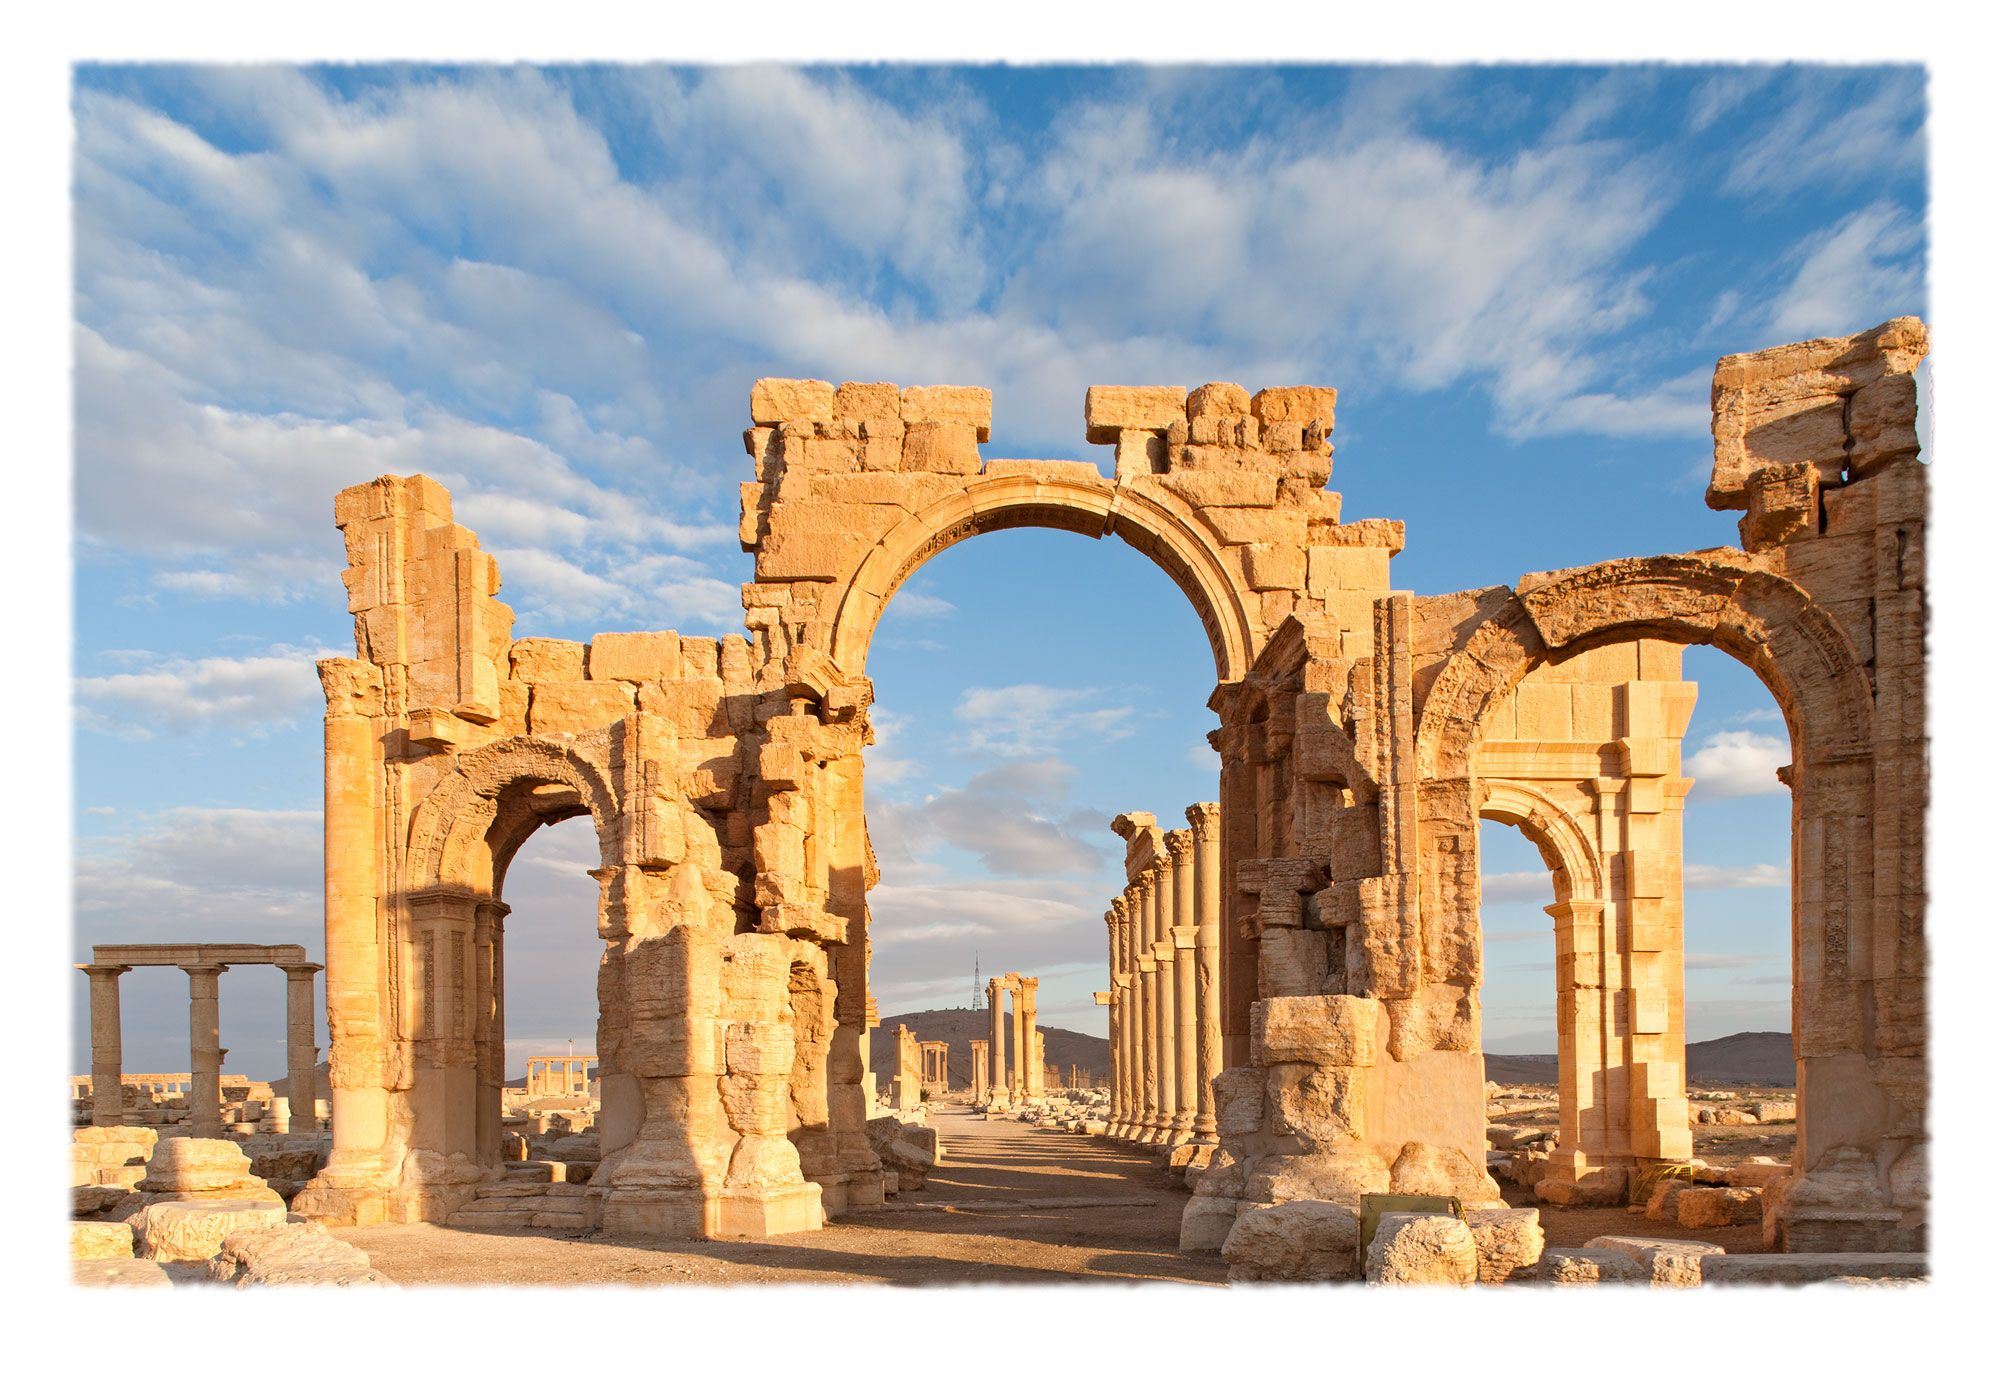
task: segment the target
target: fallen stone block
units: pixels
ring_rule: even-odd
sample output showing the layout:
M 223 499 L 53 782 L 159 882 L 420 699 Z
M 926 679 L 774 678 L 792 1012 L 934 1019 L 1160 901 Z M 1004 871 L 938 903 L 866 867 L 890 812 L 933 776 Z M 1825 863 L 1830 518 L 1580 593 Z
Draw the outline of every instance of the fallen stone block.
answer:
M 1721 1187 L 1716 1188 L 1698 1187 L 1682 1191 L 1676 1199 L 1676 1218 L 1681 1227 L 1693 1229 L 1719 1228 L 1742 1224 L 1760 1224 L 1762 1219 L 1762 1191 L 1753 1189 Z
M 317 1224 L 303 1223 L 239 1231 L 228 1235 L 207 1267 L 210 1278 L 230 1283 L 239 1288 L 270 1285 L 392 1286 L 396 1285 L 371 1267 L 367 1254 L 351 1244 L 334 1238 Z
M 96 1216 L 105 1213 L 129 1198 L 134 1194 L 125 1188 L 96 1185 L 79 1185 L 72 1187 L 72 1217 L 77 1218 Z
M 154 1202 L 138 1214 L 133 1223 L 139 1257 L 161 1262 L 200 1261 L 215 1256 L 227 1236 L 242 1228 L 270 1228 L 284 1225 L 287 1216 L 282 1202 L 255 1200 L 217 1201 L 173 1201 Z
M 1725 1182 L 1727 1186 L 1761 1189 L 1792 1176 L 1792 1166 L 1769 1158 L 1761 1157 L 1731 1167 L 1726 1173 Z
M 1538 1199 L 1557 1208 L 1580 1208 L 1610 1206 L 1624 1203 L 1628 1187 L 1628 1175 L 1624 1169 L 1598 1169 L 1577 1180 L 1571 1181 L 1545 1177 L 1536 1183 L 1534 1190 Z
M 71 1225 L 71 1258 L 76 1259 L 128 1259 L 134 1257 L 134 1237 L 131 1225 L 125 1222 L 101 1222 L 73 1221 Z
M 1369 1247 L 1365 1274 L 1370 1285 L 1423 1285 L 1470 1286 L 1479 1278 L 1478 1250 L 1467 1222 L 1449 1215 L 1389 1213 L 1381 1217 Z
M 1731 1255 L 1719 1252 L 1703 1256 L 1698 1263 L 1703 1284 L 1803 1285 L 1812 1283 L 1855 1280 L 1916 1280 L 1929 1278 L 1929 1259 L 1922 1253 L 1803 1253 Z
M 1599 1249 L 1554 1248 L 1545 1251 L 1539 1269 L 1540 1280 L 1557 1285 L 1593 1286 L 1605 1283 L 1642 1285 L 1650 1282 L 1650 1274 L 1639 1262 L 1623 1252 Z
M 1690 1181 L 1683 1179 L 1669 1179 L 1658 1182 L 1653 1188 L 1643 1210 L 1644 1219 L 1661 1223 L 1678 1220 L 1677 1203 L 1679 1197 L 1694 1188 Z
M 136 1286 L 169 1287 L 174 1284 L 166 1269 L 157 1262 L 132 1258 L 95 1258 L 72 1260 L 72 1280 L 78 1286 L 110 1286 L 127 1287 Z
M 1294 1281 L 1351 1280 L 1358 1275 L 1357 1259 L 1359 1224 L 1358 1214 L 1349 1207 L 1326 1201 L 1299 1200 L 1277 1205 L 1244 1205 L 1236 1215 L 1221 1248 L 1230 1281 Z M 1189 1210 L 1205 1201 L 1221 1202 L 1222 1198 L 1195 1198 Z M 1207 1213 L 1220 1220 L 1220 1208 L 1209 1207 Z M 1183 1217 L 1183 1239 L 1187 1236 L 1187 1216 Z
M 218 1139 L 173 1138 L 157 1144 L 137 1189 L 166 1200 L 217 1200 L 233 1202 L 263 1198 L 283 1208 L 278 1194 L 252 1173 L 250 1161 L 235 1142 Z
M 1705 1256 L 1724 1252 L 1720 1246 L 1697 1241 L 1618 1236 L 1600 1236 L 1586 1242 L 1585 1249 L 1610 1251 L 1623 1254 L 1640 1266 L 1653 1286 L 1679 1288 L 1699 1286 L 1701 1279 L 1701 1261 Z
M 1233 1229 L 1241 1204 L 1233 1198 L 1197 1195 L 1192 1197 L 1183 1212 L 1178 1247 L 1179 1252 L 1213 1253 L 1221 1250 Z
M 1530 1276 L 1540 1261 L 1545 1242 L 1538 1209 L 1532 1208 L 1467 1210 L 1465 1220 L 1472 1234 L 1478 1258 L 1478 1280 L 1483 1283 L 1502 1283 L 1512 1278 Z
M 1761 1124 L 1788 1123 L 1796 1121 L 1796 1103 L 1791 1101 L 1763 1101 L 1752 1103 L 1748 1109 L 1755 1122 Z

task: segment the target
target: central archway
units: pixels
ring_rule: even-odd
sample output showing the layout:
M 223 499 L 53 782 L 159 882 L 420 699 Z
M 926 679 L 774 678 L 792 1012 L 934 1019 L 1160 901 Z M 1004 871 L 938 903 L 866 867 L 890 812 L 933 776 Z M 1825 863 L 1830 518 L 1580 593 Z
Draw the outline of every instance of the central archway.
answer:
M 1223 550 L 1190 509 L 1158 488 L 1144 493 L 1112 482 L 1087 463 L 996 460 L 950 495 L 911 513 L 892 528 L 863 560 L 838 597 L 831 643 L 832 658 L 844 672 L 864 674 L 870 640 L 890 599 L 903 582 L 935 554 L 983 532 L 1020 527 L 1041 527 L 1074 532 L 1097 539 L 1112 533 L 1160 567 L 1189 598 L 1210 640 L 1219 683 L 1238 682 L 1248 671 L 1258 647 L 1248 600 L 1256 598 Z

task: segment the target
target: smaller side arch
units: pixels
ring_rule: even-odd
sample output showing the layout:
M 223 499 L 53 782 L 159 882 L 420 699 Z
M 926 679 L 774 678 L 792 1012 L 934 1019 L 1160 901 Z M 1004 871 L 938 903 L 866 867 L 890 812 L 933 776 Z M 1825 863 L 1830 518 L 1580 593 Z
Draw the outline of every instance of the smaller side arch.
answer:
M 1598 852 L 1573 815 L 1563 809 L 1544 792 L 1524 781 L 1481 779 L 1479 817 L 1516 826 L 1536 844 L 1558 878 L 1558 902 L 1601 900 L 1605 894 L 1605 880 Z
M 620 804 L 608 769 L 582 739 L 511 737 L 459 755 L 451 772 L 437 782 L 412 814 L 404 878 L 405 894 L 451 892 L 484 895 L 492 893 L 507 862 L 524 839 L 542 824 L 588 811 L 595 825 L 602 868 L 619 864 Z M 564 787 L 574 792 L 576 804 L 538 810 L 525 803 L 523 795 L 540 786 Z

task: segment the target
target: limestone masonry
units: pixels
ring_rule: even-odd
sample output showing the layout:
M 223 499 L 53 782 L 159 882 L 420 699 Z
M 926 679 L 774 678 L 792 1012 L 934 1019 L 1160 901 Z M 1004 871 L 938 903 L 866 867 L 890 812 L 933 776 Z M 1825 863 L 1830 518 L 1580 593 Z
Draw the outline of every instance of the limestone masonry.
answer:
M 1782 707 L 1791 742 L 1797 1151 L 1778 1181 L 1683 1194 L 1693 1219 L 1761 1214 L 1775 1247 L 1806 1254 L 1921 1251 L 1927 1202 L 1924 804 L 1926 468 L 1917 460 L 1914 371 L 1928 346 L 1921 322 L 1904 317 L 1859 334 L 1723 358 L 1714 373 L 1712 507 L 1740 511 L 1741 547 L 1623 559 L 1427 598 L 1391 586 L 1401 522 L 1343 519 L 1330 482 L 1332 388 L 1091 387 L 1084 401 L 1085 438 L 1114 449 L 1112 477 L 1090 464 L 984 457 L 992 410 L 986 389 L 764 379 L 752 388 L 739 537 L 755 561 L 742 636 L 606 633 L 584 643 L 515 635 L 498 568 L 429 477 L 383 477 L 337 496 L 357 654 L 325 661 L 325 974 L 331 1069 L 331 1154 L 291 1207 L 330 1225 L 444 1220 L 505 1195 L 503 975 L 508 862 L 540 826 L 587 815 L 598 837 L 599 1022 L 593 1058 L 551 1059 L 532 1070 L 534 1092 L 584 1097 L 598 1157 L 585 1182 L 551 1176 L 551 1219 L 661 1237 L 778 1235 L 875 1205 L 926 1171 L 920 1101 L 946 1088 L 943 1049 L 900 1030 L 896 1067 L 869 1068 L 869 890 L 878 877 L 863 814 L 870 636 L 899 585 L 936 552 L 983 532 L 1025 525 L 1120 537 L 1168 573 L 1198 611 L 1215 657 L 1220 793 L 1177 820 L 1121 815 L 1128 883 L 1106 914 L 1113 1074 L 1103 1129 L 1162 1151 L 1191 1184 L 1182 1247 L 1226 1251 L 1233 1277 L 1363 1276 L 1375 1282 L 1504 1280 L 1543 1255 L 1533 1211 L 1507 1210 L 1490 1173 L 1480 1023 L 1479 820 L 1505 819 L 1535 839 L 1556 877 L 1560 1131 L 1537 1192 L 1553 1205 L 1623 1200 L 1692 1152 L 1684 1059 L 1681 885 L 1682 738 L 1694 703 L 1680 648 L 1714 644 L 1754 669 Z M 973 1099 L 999 1109 L 1049 1096 L 1032 975 L 990 983 L 991 1036 L 974 1050 Z M 1702 1247 L 1603 1238 L 1548 1263 L 1573 1279 L 1702 1277 Z M 188 948 L 197 1041 L 189 1107 L 203 1122 L 219 1109 L 213 971 L 233 961 L 280 960 L 312 990 L 302 951 L 260 958 Z M 115 981 L 138 950 L 99 950 L 91 967 L 94 1117 L 122 1124 Z M 1466 1215 L 1383 1214 L 1364 1255 L 1354 1222 L 1362 1195 L 1456 1196 Z M 148 1235 L 164 1251 L 208 1228 L 171 1200 Z M 254 1239 L 227 1248 L 227 1269 L 261 1267 Z M 309 1018 L 291 1081 L 314 1070 Z

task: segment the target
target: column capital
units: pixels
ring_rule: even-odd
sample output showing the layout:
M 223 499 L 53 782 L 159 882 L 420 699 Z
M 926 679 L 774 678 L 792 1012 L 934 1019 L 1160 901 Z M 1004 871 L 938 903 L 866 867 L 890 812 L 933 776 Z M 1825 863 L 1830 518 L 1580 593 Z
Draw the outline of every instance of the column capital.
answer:
M 1593 919 L 1601 916 L 1606 902 L 1600 899 L 1573 899 L 1544 906 L 1544 912 L 1557 921 L 1568 919 Z
M 225 964 L 212 962 L 208 963 L 195 962 L 181 965 L 180 969 L 191 977 L 198 975 L 218 975 L 226 971 L 230 968 Z
M 1195 838 L 1200 841 L 1205 841 L 1219 832 L 1221 817 L 1221 805 L 1216 802 L 1200 802 L 1187 807 L 1185 815 Z
M 1169 830 L 1165 835 L 1164 840 L 1173 864 L 1177 865 L 1192 856 L 1195 844 L 1194 837 L 1190 829 Z
M 305 979 L 316 975 L 325 969 L 323 964 L 308 963 L 277 963 L 278 968 L 286 973 L 289 978 L 296 979 Z
M 130 965 L 87 963 L 76 965 L 76 969 L 92 977 L 101 978 L 113 978 L 129 972 L 133 969 Z

